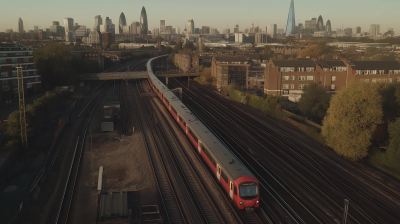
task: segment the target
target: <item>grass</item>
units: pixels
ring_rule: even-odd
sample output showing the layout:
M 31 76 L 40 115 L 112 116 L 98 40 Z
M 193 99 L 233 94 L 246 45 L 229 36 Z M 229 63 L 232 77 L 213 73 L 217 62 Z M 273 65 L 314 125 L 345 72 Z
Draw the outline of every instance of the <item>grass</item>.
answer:
M 373 146 L 370 150 L 368 159 L 366 161 L 375 167 L 391 175 L 400 180 L 400 162 L 396 161 L 395 157 L 389 156 L 387 155 L 387 151 L 382 151 L 379 149 Z

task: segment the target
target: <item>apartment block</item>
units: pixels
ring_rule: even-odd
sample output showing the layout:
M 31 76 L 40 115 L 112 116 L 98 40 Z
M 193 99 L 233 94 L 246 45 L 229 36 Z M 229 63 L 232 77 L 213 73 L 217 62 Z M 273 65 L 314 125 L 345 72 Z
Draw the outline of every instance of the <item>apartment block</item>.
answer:
M 18 99 L 18 88 L 17 69 L 18 65 L 22 65 L 23 69 L 24 91 L 25 96 L 28 96 L 42 90 L 41 78 L 38 74 L 33 61 L 33 57 L 31 54 L 32 51 L 25 47 L 15 44 L 0 44 L 0 79 L 1 83 L 0 90 L 0 101 L 4 101 L 8 99 Z

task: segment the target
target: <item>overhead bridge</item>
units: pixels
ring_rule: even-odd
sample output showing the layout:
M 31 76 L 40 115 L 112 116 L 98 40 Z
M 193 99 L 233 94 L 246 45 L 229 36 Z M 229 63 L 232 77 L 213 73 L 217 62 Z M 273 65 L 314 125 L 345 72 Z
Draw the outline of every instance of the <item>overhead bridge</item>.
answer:
M 147 78 L 147 71 L 136 71 L 134 72 L 120 72 L 98 73 L 80 74 L 76 77 L 80 80 L 114 80 L 119 79 L 123 80 L 134 79 L 143 79 Z M 155 76 L 168 78 L 169 77 L 173 78 L 176 77 L 188 77 L 199 76 L 202 74 L 200 73 L 177 73 L 173 71 L 163 71 L 161 72 L 156 72 Z

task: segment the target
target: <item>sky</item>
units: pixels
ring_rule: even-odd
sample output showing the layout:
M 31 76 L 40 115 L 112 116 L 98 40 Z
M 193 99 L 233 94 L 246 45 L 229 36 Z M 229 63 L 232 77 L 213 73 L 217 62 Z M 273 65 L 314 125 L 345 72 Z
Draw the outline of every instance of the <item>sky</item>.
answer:
M 263 29 L 269 24 L 277 24 L 278 28 L 285 28 L 291 0 L 187 0 L 148 0 L 144 1 L 126 0 L 115 0 L 109 1 L 91 0 L 13 0 L 1 4 L 0 11 L 1 18 L 0 31 L 7 29 L 17 30 L 19 16 L 24 21 L 24 30 L 33 30 L 33 25 L 38 25 L 40 29 L 47 28 L 52 25 L 52 21 L 59 21 L 61 26 L 65 17 L 72 17 L 74 22 L 92 29 L 95 15 L 101 15 L 104 21 L 106 16 L 110 17 L 116 26 L 116 33 L 118 33 L 118 24 L 120 12 L 124 12 L 128 24 L 134 21 L 140 21 L 140 13 L 143 5 L 146 9 L 150 32 L 159 26 L 160 20 L 165 20 L 167 25 L 180 28 L 181 33 L 189 19 L 194 19 L 195 27 L 208 26 L 218 29 L 222 34 L 222 29 L 230 28 L 232 33 L 234 25 L 239 24 L 240 30 L 251 27 L 253 23 Z M 312 18 L 322 15 L 325 25 L 328 18 L 331 22 L 332 29 L 361 26 L 363 32 L 368 32 L 370 24 L 380 24 L 380 32 L 384 33 L 389 28 L 394 28 L 395 34 L 400 34 L 400 15 L 398 11 L 400 7 L 400 0 L 294 0 L 296 25 Z

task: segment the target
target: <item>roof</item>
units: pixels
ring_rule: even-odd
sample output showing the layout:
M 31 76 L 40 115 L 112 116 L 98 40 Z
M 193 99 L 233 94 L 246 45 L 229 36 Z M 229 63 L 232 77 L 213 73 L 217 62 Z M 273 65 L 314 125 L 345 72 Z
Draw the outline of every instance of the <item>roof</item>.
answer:
M 261 58 L 259 54 L 248 54 L 247 57 L 251 60 L 261 60 Z
M 400 62 L 396 61 L 349 61 L 349 63 L 353 70 L 400 70 Z
M 334 60 L 323 60 L 316 62 L 323 68 L 340 67 L 346 67 L 346 64 L 341 60 L 338 59 Z
M 289 67 L 293 66 L 295 67 L 299 66 L 310 67 L 315 67 L 316 65 L 316 64 L 313 60 L 307 59 L 304 59 L 300 60 L 273 60 L 274 65 L 280 67 Z
M 262 60 L 267 60 L 267 61 L 272 57 L 274 56 L 270 54 L 262 54 L 260 55 Z
M 238 61 L 242 62 L 247 61 L 245 57 L 239 56 L 241 57 L 227 56 L 216 56 L 215 59 L 217 61 L 232 62 L 238 62 Z

